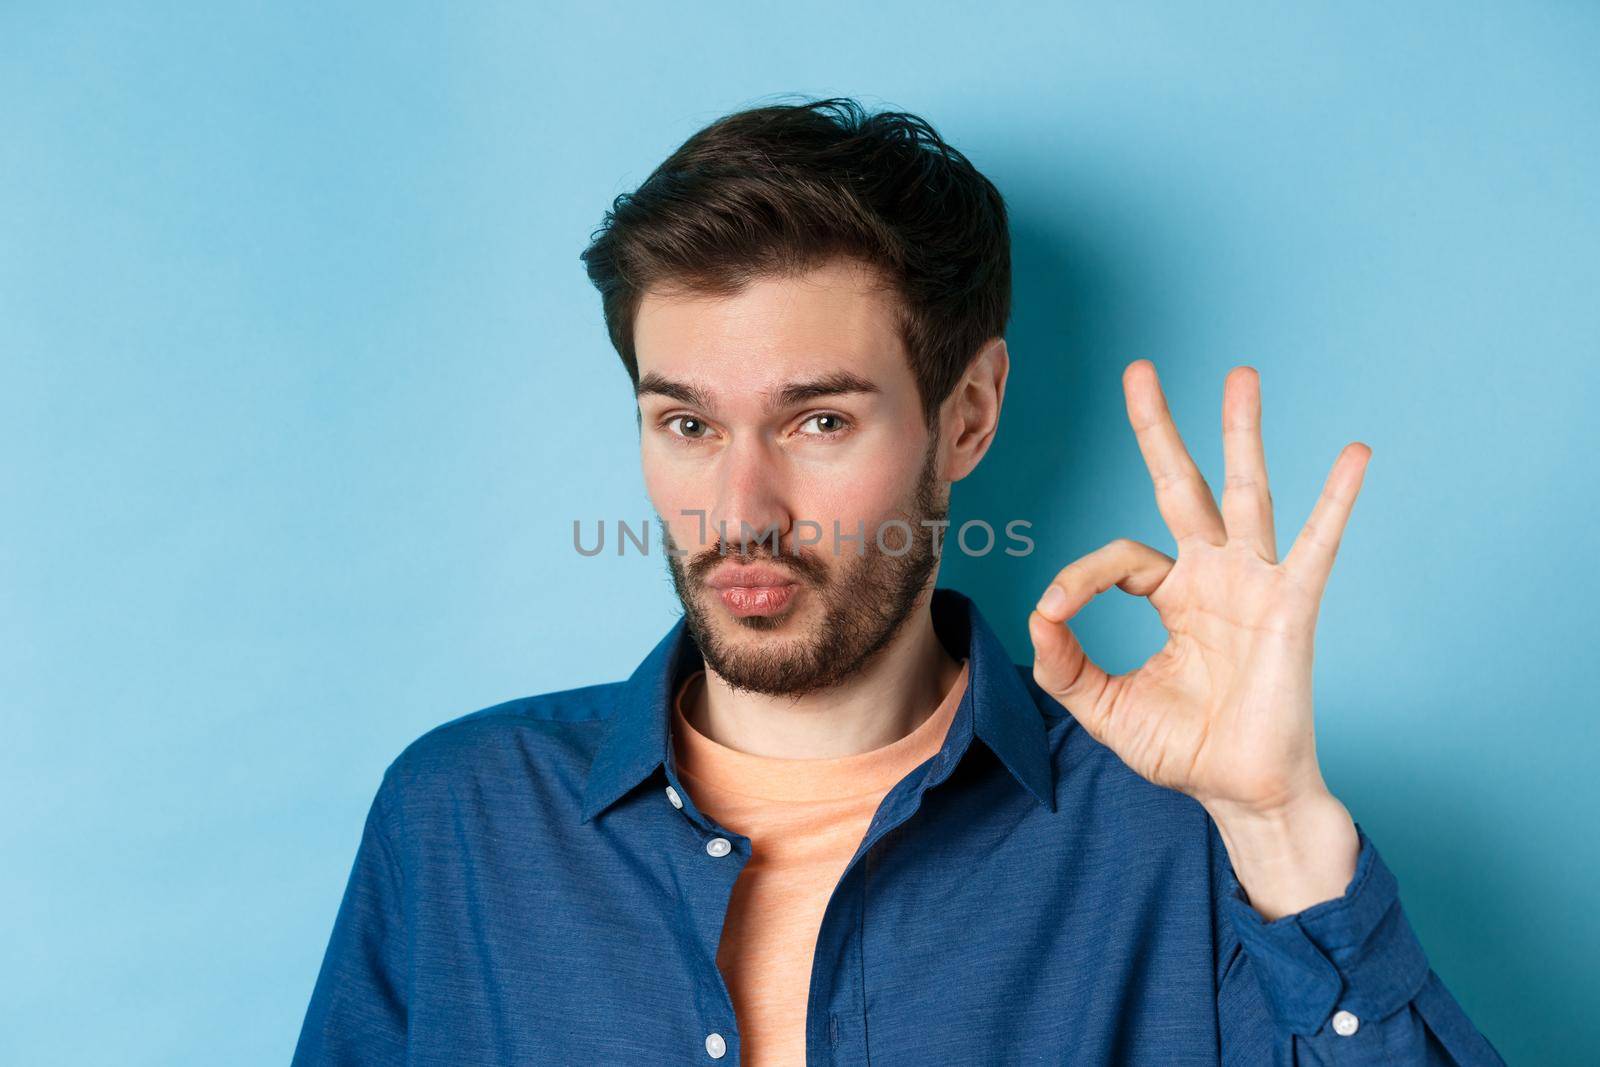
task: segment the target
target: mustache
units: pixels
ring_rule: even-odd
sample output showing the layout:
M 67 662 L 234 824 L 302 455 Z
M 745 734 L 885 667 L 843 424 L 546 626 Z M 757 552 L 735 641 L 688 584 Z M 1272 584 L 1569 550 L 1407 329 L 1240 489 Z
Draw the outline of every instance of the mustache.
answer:
M 827 567 L 816 557 L 796 550 L 776 552 L 764 544 L 747 545 L 743 548 L 731 547 L 726 542 L 719 542 L 715 547 L 689 559 L 685 569 L 692 579 L 702 583 L 718 566 L 732 562 L 740 565 L 765 564 L 803 581 L 820 584 L 827 578 Z

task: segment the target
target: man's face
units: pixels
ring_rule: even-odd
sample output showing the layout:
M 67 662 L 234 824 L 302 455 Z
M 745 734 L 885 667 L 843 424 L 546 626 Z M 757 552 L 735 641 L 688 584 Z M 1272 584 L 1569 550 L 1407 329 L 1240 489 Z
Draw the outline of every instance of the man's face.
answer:
M 644 296 L 634 326 L 640 376 L 641 457 L 646 487 L 671 547 L 667 562 L 690 630 L 711 669 L 734 687 L 772 695 L 798 695 L 837 683 L 888 643 L 931 585 L 937 566 L 932 522 L 945 518 L 948 489 L 938 474 L 938 434 L 925 425 L 918 390 L 892 317 L 893 292 L 873 288 L 877 277 L 851 261 L 839 260 L 799 277 L 759 279 L 731 298 L 652 292 Z

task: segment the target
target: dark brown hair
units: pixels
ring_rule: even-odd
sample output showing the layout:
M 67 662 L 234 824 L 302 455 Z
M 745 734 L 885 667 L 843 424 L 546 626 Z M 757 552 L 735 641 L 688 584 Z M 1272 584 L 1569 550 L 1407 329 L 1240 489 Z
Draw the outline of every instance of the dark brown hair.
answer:
M 755 278 L 797 274 L 842 255 L 874 265 L 896 293 L 899 323 L 929 425 L 983 343 L 1004 333 L 1011 305 L 1009 232 L 1004 201 L 994 185 L 920 117 L 899 111 L 869 114 L 852 98 L 828 98 L 799 104 L 756 107 L 727 115 L 694 134 L 653 171 L 635 192 L 618 195 L 581 257 L 601 297 L 608 333 L 635 385 L 639 376 L 632 332 L 642 294 L 655 287 L 721 295 L 735 294 Z

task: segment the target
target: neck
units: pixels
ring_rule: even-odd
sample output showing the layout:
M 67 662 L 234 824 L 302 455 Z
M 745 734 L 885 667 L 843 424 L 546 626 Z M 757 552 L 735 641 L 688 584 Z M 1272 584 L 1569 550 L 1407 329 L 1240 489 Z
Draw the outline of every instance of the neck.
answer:
M 927 592 L 893 638 L 869 663 L 841 684 L 797 697 L 776 697 L 734 689 L 707 667 L 703 684 L 690 687 L 683 713 L 698 731 L 726 747 L 754 755 L 796 759 L 824 759 L 858 754 L 889 745 L 917 729 L 937 708 L 960 674 L 961 663 L 944 649 L 933 628 Z

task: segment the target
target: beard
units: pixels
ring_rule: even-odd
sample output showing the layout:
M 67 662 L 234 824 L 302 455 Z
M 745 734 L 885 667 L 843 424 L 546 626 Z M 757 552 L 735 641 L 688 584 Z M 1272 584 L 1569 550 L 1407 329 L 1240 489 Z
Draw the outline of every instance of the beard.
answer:
M 696 557 L 667 552 L 668 569 L 684 612 L 686 626 L 708 667 L 733 688 L 774 696 L 798 696 L 830 687 L 856 673 L 890 642 L 919 603 L 938 562 L 937 528 L 921 524 L 945 520 L 948 510 L 947 493 L 940 493 L 935 468 L 938 438 L 936 425 L 909 503 L 900 518 L 910 527 L 910 546 L 896 556 L 878 547 L 877 529 L 867 529 L 859 556 L 852 548 L 838 556 L 846 562 L 829 568 L 822 553 L 798 546 L 784 547 L 781 557 L 773 550 L 773 539 L 726 545 L 722 542 Z M 820 607 L 820 618 L 805 632 L 752 645 L 727 638 L 724 626 L 747 632 L 771 632 L 799 624 L 790 612 L 774 616 L 735 617 L 725 622 L 704 606 L 701 597 L 712 595 L 704 580 L 715 568 L 731 560 L 738 564 L 769 563 L 788 573 Z M 899 551 L 904 544 L 904 528 L 883 531 L 883 540 Z M 663 543 L 674 548 L 666 522 L 661 522 Z M 830 542 L 831 529 L 821 543 Z

